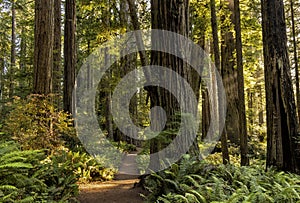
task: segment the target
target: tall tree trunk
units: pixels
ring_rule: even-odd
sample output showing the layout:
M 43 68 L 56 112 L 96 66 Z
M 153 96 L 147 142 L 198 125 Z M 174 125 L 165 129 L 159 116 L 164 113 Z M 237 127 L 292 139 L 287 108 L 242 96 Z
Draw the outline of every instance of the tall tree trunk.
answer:
M 54 0 L 35 0 L 35 33 L 34 38 L 35 36 L 34 59 L 34 88 L 33 92 L 37 94 L 48 94 L 52 92 L 52 77 L 53 55 L 53 42 L 54 28 L 53 30 L 54 22 Z
M 236 44 L 237 66 L 237 75 L 238 91 L 238 95 L 239 101 L 238 99 L 239 121 L 239 136 L 240 140 L 241 160 L 241 164 L 242 166 L 249 165 L 248 151 L 247 134 L 247 126 L 246 119 L 245 104 L 244 83 L 243 66 L 242 45 L 241 35 L 240 18 L 240 13 L 239 0 L 234 0 L 234 12 L 235 22 Z
M 66 112 L 73 113 L 74 108 L 73 103 L 72 94 L 75 83 L 76 60 L 76 47 L 75 43 L 76 39 L 76 4 L 75 0 L 66 0 L 65 5 L 65 18 L 64 41 L 64 97 L 63 99 L 64 109 Z
M 15 12 L 16 12 L 15 7 L 15 0 L 12 0 L 11 13 L 12 14 L 11 21 L 11 52 L 11 62 L 9 74 L 9 98 L 12 98 L 14 91 L 14 78 L 16 62 L 16 30 L 15 23 L 16 19 Z
M 129 13 L 132 15 L 131 19 L 135 19 L 131 21 L 135 24 L 134 27 L 139 29 L 139 23 L 137 17 L 137 13 L 130 13 L 136 11 L 135 5 L 133 1 L 131 0 L 121 0 L 120 4 L 120 19 L 121 25 L 126 32 L 130 31 L 129 21 L 130 19 Z M 121 78 L 122 78 L 126 75 L 125 74 L 137 68 L 137 53 L 133 53 L 128 55 L 125 54 L 121 63 L 122 74 Z M 137 109 L 138 102 L 137 101 L 137 95 L 135 94 L 131 99 L 130 105 L 129 107 L 131 115 L 133 122 L 137 125 L 138 112 Z M 132 138 L 128 137 L 127 140 L 132 144 L 134 144 L 138 142 Z M 147 64 L 146 60 L 148 60 L 142 55 L 147 53 L 141 51 L 140 55 L 144 58 L 142 63 Z M 129 45 L 128 44 L 125 50 L 123 50 L 127 53 L 131 51 L 129 50 L 133 48 L 133 47 Z M 134 87 L 134 81 L 132 81 Z
M 293 46 L 294 58 L 295 70 L 296 88 L 296 98 L 298 114 L 298 123 L 300 123 L 300 95 L 299 78 L 298 62 L 297 47 L 297 42 L 295 28 L 294 8 L 294 0 L 290 0 L 291 18 L 292 24 L 292 28 Z
M 216 12 L 215 4 L 215 0 L 211 0 L 210 2 L 211 10 L 211 22 L 212 26 L 213 44 L 213 48 L 216 68 L 220 73 L 221 71 L 220 54 L 219 45 L 218 28 Z M 221 136 L 222 152 L 223 164 L 226 164 L 230 162 L 228 149 L 227 138 L 227 134 L 226 125 L 225 128 L 222 133 L 220 129 L 219 132 L 220 134 L 221 132 Z M 225 107 L 221 106 L 220 96 L 218 96 L 218 104 L 219 118 L 217 122 L 219 122 L 219 127 L 221 126 L 222 118 L 226 117 L 225 116 L 224 108 Z M 219 86 L 221 85 L 219 81 L 217 82 L 218 90 L 222 89 Z
M 202 139 L 204 139 L 208 136 L 210 122 L 211 122 L 210 102 L 208 89 L 207 84 L 206 84 L 202 81 L 201 80 L 201 85 L 202 103 Z M 210 51 L 210 44 L 208 39 L 206 44 L 205 45 L 205 40 L 203 40 L 203 46 L 201 46 L 206 53 L 209 53 Z
M 53 61 L 53 93 L 57 95 L 56 98 L 57 98 L 55 102 L 56 106 L 60 108 L 60 103 L 61 101 L 59 96 L 61 95 L 61 80 L 62 76 L 61 63 L 61 16 L 62 18 L 61 11 L 61 0 L 55 0 L 54 11 L 54 42 Z
M 112 99 L 112 85 L 111 87 L 110 83 L 107 83 L 108 86 L 106 86 L 105 94 L 106 106 L 106 112 L 105 116 L 106 122 L 106 128 L 108 135 L 107 133 L 108 138 L 112 140 L 114 139 L 113 130 L 112 110 L 112 105 L 111 107 Z M 111 9 L 109 5 L 110 5 L 110 0 L 108 0 L 105 2 L 107 5 L 108 6 L 104 9 L 103 10 L 103 18 L 102 20 L 105 28 L 110 29 L 111 24 L 110 20 L 111 14 L 110 9 Z M 104 51 L 105 60 L 104 61 L 105 66 L 110 63 L 111 57 L 110 59 L 110 55 L 108 52 L 108 48 L 105 48 Z M 112 78 L 112 72 L 110 69 L 107 73 L 107 79 L 110 80 L 108 79 Z M 120 18 L 120 22 L 122 22 L 124 20 Z M 120 12 L 122 12 L 121 9 Z
M 228 21 L 226 24 L 226 17 L 224 14 L 221 18 L 223 25 L 221 29 L 222 40 L 221 57 L 221 67 L 223 82 L 226 93 L 227 109 L 225 129 L 226 129 L 228 139 L 233 143 L 239 144 L 240 140 L 238 135 L 239 127 L 239 123 L 237 120 L 239 115 L 238 108 L 238 94 L 237 73 L 237 69 L 235 69 L 235 59 L 234 55 L 235 49 L 235 43 L 234 34 L 231 30 L 231 25 L 228 25 Z M 225 10 L 230 13 L 230 21 L 233 25 L 234 21 L 234 4 L 233 0 L 227 0 L 222 4 L 226 4 Z
M 297 129 L 298 127 L 295 102 L 293 92 L 288 54 L 287 49 L 287 39 L 283 0 L 262 0 L 263 38 L 264 51 L 265 81 L 266 95 L 267 117 L 267 167 L 274 166 L 285 171 L 296 172 L 299 168 L 296 161 L 297 159 L 299 164 L 299 154 L 296 153 L 295 148 L 295 143 L 297 136 Z
M 165 30 L 177 33 L 188 38 L 189 30 L 189 0 L 167 0 L 163 1 L 157 0 L 151 0 L 151 15 L 152 29 L 156 29 Z M 179 104 L 174 96 L 169 92 L 162 88 L 156 88 L 154 87 L 149 90 L 151 102 L 151 107 L 160 106 L 164 108 L 168 121 L 166 130 L 174 129 L 178 129 L 176 114 L 179 112 Z M 194 81 L 192 81 L 190 67 L 187 66 L 183 60 L 169 54 L 155 51 L 151 51 L 151 65 L 156 65 L 169 68 L 182 76 L 192 87 Z M 174 42 L 166 41 L 162 42 L 155 40 L 161 36 L 152 35 L 152 50 L 156 50 L 156 47 L 167 47 L 174 46 Z M 161 140 L 154 139 L 151 143 L 150 152 L 152 154 L 165 147 L 169 143 L 162 143 Z M 194 142 L 190 149 L 189 153 L 196 157 L 200 150 L 197 147 L 197 142 Z M 160 76 L 165 77 L 165 81 L 170 84 L 173 81 L 177 81 L 177 79 L 170 76 Z M 180 147 L 185 145 L 186 140 L 181 140 L 181 143 L 177 143 L 178 151 L 181 151 Z M 159 112 L 157 112 L 153 112 L 152 119 L 161 116 L 154 114 Z M 154 132 L 156 127 L 160 128 L 161 123 L 154 124 Z M 150 169 L 153 162 L 159 163 L 158 160 L 150 160 Z M 186 93 L 180 92 L 181 98 Z M 174 48 L 179 54 L 181 50 Z M 188 100 L 184 105 L 190 105 Z M 193 92 L 199 91 L 199 87 L 198 89 Z M 177 84 L 173 83 L 172 86 Z M 186 53 L 180 53 L 184 55 Z

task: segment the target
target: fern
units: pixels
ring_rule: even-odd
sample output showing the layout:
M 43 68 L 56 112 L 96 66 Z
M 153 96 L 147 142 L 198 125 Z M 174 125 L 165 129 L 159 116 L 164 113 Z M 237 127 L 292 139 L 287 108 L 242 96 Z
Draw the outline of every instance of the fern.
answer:
M 70 157 L 65 156 L 65 154 L 55 155 L 49 158 L 49 161 L 45 160 L 45 153 L 41 151 L 31 150 L 21 151 L 17 143 L 11 142 L 0 142 L 0 202 L 6 203 L 7 202 L 18 202 L 22 203 L 31 202 L 67 202 L 77 194 L 78 190 L 76 183 L 78 179 L 74 173 L 74 168 L 72 168 L 77 166 Z
M 197 202 L 255 202 L 261 203 L 274 202 L 300 202 L 300 176 L 283 172 L 279 172 L 273 169 L 265 170 L 263 165 L 242 167 L 231 165 L 224 166 L 224 165 L 213 166 L 205 162 L 196 162 L 186 155 L 179 163 L 172 165 L 169 169 L 150 176 L 146 179 L 146 188 L 151 192 L 146 198 L 148 202 L 188 202 L 192 203 Z

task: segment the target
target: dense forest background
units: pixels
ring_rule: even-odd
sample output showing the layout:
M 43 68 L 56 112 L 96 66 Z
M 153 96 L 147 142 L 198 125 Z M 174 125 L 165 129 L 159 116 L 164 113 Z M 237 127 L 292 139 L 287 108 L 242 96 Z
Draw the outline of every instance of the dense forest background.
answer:
M 118 169 L 103 164 L 111 159 L 105 156 L 89 154 L 77 136 L 73 118 L 76 112 L 73 92 L 78 72 L 89 56 L 103 44 L 122 37 L 126 32 L 151 28 L 170 31 L 190 39 L 208 54 L 222 79 L 222 84 L 217 80 L 216 71 L 209 72 L 209 85 L 183 60 L 171 54 L 148 50 L 131 53 L 116 61 L 104 75 L 98 85 L 94 109 L 100 127 L 111 144 L 121 152 L 129 152 L 141 148 L 137 161 L 141 174 L 154 172 L 141 178 L 141 183 L 150 193 L 145 199 L 150 202 L 299 202 L 300 144 L 299 136 L 300 104 L 299 71 L 298 67 L 300 2 L 292 0 L 226 0 L 222 1 L 208 0 L 199 1 L 193 0 L 77 0 L 37 0 L 33 1 L 17 0 L 0 0 L 0 123 L 1 129 L 0 156 L 0 202 L 60 202 L 75 201 L 79 182 L 83 183 L 95 180 L 111 180 Z M 162 150 L 174 140 L 186 115 L 180 114 L 180 102 L 164 88 L 153 86 L 137 89 L 136 94 L 131 98 L 129 108 L 130 118 L 135 125 L 144 128 L 151 126 L 153 130 L 161 129 L 159 115 L 149 109 L 159 105 L 166 111 L 167 123 L 157 137 L 144 141 L 134 139 L 120 130 L 114 121 L 112 99 L 115 88 L 127 73 L 148 65 L 156 65 L 167 67 L 180 75 L 190 85 L 197 100 L 197 110 L 200 116 L 199 130 L 195 132 L 188 130 L 183 132 L 190 137 L 194 133 L 196 137 L 187 153 L 165 170 L 157 172 L 157 165 L 161 160 L 150 155 Z M 206 146 L 204 141 L 209 132 L 210 125 L 217 130 L 219 137 L 209 156 L 203 157 L 201 152 Z M 153 33 L 151 47 L 172 47 L 176 42 L 160 42 Z M 88 67 L 86 89 L 92 88 L 94 71 L 92 67 Z M 227 108 L 223 109 L 220 86 L 224 86 Z M 114 53 L 105 52 L 105 64 L 114 59 Z M 139 35 L 135 35 L 137 49 L 143 44 Z M 165 77 L 166 84 L 171 84 L 177 78 Z M 187 93 L 181 89 L 179 96 L 183 99 Z M 185 101 L 185 108 L 192 108 L 190 101 Z M 177 146 L 186 144 L 187 140 L 180 140 Z M 184 54 L 179 48 L 173 53 Z M 149 113 L 157 119 L 150 120 Z M 219 127 L 225 122 L 224 130 Z

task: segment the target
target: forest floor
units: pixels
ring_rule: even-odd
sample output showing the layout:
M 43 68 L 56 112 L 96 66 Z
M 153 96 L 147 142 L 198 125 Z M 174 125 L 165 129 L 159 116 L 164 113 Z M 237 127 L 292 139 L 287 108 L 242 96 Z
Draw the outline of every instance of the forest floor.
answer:
M 136 174 L 136 165 L 135 158 L 139 150 L 138 151 L 132 152 L 126 155 L 120 168 L 119 172 L 115 175 L 115 179 L 111 181 L 103 182 L 95 182 L 87 184 L 80 185 L 80 194 L 78 198 L 81 203 L 142 203 L 143 199 L 140 195 L 141 193 L 145 195 L 146 191 L 139 187 L 134 187 L 135 183 L 139 183 L 138 175 L 128 175 L 131 174 Z

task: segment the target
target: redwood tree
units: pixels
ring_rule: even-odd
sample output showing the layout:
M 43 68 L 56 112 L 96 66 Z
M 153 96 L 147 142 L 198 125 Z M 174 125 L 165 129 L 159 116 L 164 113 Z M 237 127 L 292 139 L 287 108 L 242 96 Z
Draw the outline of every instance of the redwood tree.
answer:
M 219 45 L 218 28 L 216 12 L 215 0 L 211 0 L 210 2 L 211 10 L 211 22 L 212 26 L 213 44 L 213 50 L 216 68 L 220 73 L 221 71 L 220 52 Z M 225 124 L 225 129 L 221 132 L 220 130 L 221 135 L 222 153 L 223 164 L 226 164 L 230 162 L 227 141 L 227 127 Z M 222 97 L 218 96 L 218 105 L 219 120 L 220 126 L 222 121 L 221 118 L 225 117 L 223 108 L 224 108 L 221 104 L 221 98 Z M 221 85 L 219 81 L 217 81 L 219 87 Z M 222 56 L 222 66 L 223 64 L 224 59 Z M 216 121 L 212 121 L 210 122 L 214 122 Z M 220 90 L 220 88 L 217 89 Z M 223 53 L 223 48 L 222 51 Z
M 238 92 L 238 96 L 239 124 L 239 136 L 240 140 L 241 160 L 241 164 L 242 166 L 247 165 L 249 165 L 248 150 L 247 137 L 248 139 L 247 132 L 247 126 L 246 119 L 245 104 L 244 83 L 244 78 L 242 48 L 241 30 L 240 21 L 240 13 L 239 0 L 234 0 L 234 14 L 235 22 L 236 44 L 237 66 L 237 72 Z
M 297 43 L 296 34 L 295 16 L 294 5 L 294 0 L 290 0 L 291 19 L 292 27 L 292 33 L 293 49 L 294 59 L 295 75 L 295 79 L 296 85 L 295 83 L 296 89 L 296 98 L 298 117 L 298 124 L 300 121 L 300 95 L 299 78 L 298 61 Z
M 262 0 L 263 38 L 264 51 L 265 81 L 266 96 L 267 118 L 267 167 L 274 166 L 280 169 L 293 172 L 297 171 L 298 167 L 296 162 L 297 156 L 295 149 L 295 140 L 297 137 L 297 129 L 298 125 L 296 115 L 296 109 L 291 78 L 290 64 L 287 49 L 287 42 L 286 27 L 284 9 L 284 5 L 282 0 Z
M 152 29 L 157 29 L 170 31 L 188 37 L 189 33 L 189 0 L 151 0 L 151 19 Z M 168 121 L 165 130 L 178 130 L 178 119 L 176 122 L 176 114 L 181 110 L 179 104 L 174 96 L 168 91 L 162 88 L 151 87 L 147 89 L 150 95 L 151 103 L 151 107 L 160 106 L 164 108 Z M 192 76 L 193 73 L 191 68 L 181 59 L 167 53 L 151 51 L 151 65 L 156 65 L 170 68 L 171 69 L 183 77 L 191 86 L 195 88 L 194 91 L 199 91 L 199 84 L 195 86 L 194 82 L 200 80 L 194 80 Z M 187 53 L 182 53 L 173 41 L 165 40 L 166 41 L 157 40 L 158 36 L 152 35 L 152 50 L 157 49 L 154 47 L 173 47 L 175 51 L 180 52 L 177 54 L 185 54 Z M 150 152 L 151 154 L 156 152 L 165 147 L 167 143 L 163 143 L 158 139 L 153 139 L 151 143 Z M 194 144 L 190 149 L 189 153 L 196 155 L 200 152 L 197 147 L 197 143 L 194 142 Z M 178 80 L 169 76 L 165 76 L 165 83 L 172 83 L 172 85 L 178 85 L 171 82 Z M 186 140 L 181 140 L 181 143 L 177 143 L 176 147 L 179 148 L 185 144 Z M 150 160 L 150 167 L 152 170 L 153 162 L 158 163 L 159 160 Z M 183 97 L 185 93 L 180 91 L 180 95 Z M 184 105 L 190 105 L 188 100 Z M 153 126 L 158 126 L 162 124 L 158 123 Z M 176 133 L 170 137 L 175 136 Z M 181 149 L 174 149 L 179 151 Z M 178 41 L 177 43 L 182 43 Z
M 53 27 L 54 23 L 54 0 L 35 0 L 35 26 L 34 41 L 35 39 L 34 48 L 34 88 L 33 92 L 37 94 L 48 94 L 52 92 L 52 77 L 53 55 L 53 41 L 54 31 Z
M 64 40 L 64 97 L 63 99 L 64 109 L 66 112 L 73 113 L 72 108 L 73 110 L 72 101 L 72 94 L 75 83 L 76 51 L 75 39 L 76 23 L 76 4 L 75 0 L 66 0 L 65 5 L 65 17 Z
M 239 138 L 238 134 L 239 128 L 239 122 L 237 122 L 238 116 L 238 105 L 237 107 L 238 99 L 238 93 L 237 74 L 237 70 L 235 67 L 235 59 L 234 55 L 235 49 L 235 43 L 234 34 L 232 30 L 232 26 L 234 23 L 234 4 L 233 0 L 227 0 L 222 4 L 225 4 L 224 12 L 229 14 L 230 20 L 230 25 L 227 21 L 227 17 L 224 13 L 221 17 L 222 24 L 221 29 L 222 42 L 221 51 L 221 69 L 224 87 L 226 92 L 227 109 L 226 116 L 226 122 L 225 127 L 228 139 L 235 144 L 239 144 Z

